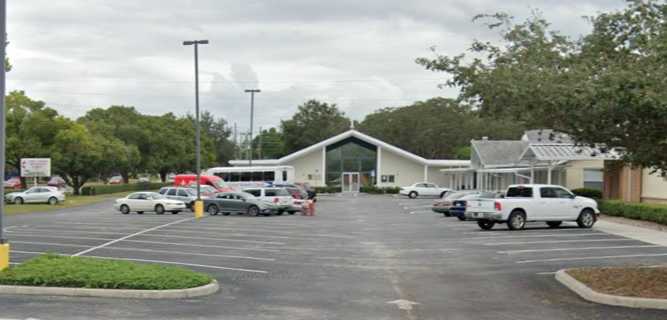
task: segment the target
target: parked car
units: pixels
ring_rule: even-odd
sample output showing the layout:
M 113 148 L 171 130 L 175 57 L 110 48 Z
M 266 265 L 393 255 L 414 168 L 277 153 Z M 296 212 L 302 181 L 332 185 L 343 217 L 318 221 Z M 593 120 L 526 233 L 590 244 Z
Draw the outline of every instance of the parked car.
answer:
M 453 191 L 448 193 L 442 198 L 434 201 L 432 207 L 432 211 L 438 213 L 442 213 L 444 216 L 449 217 L 451 216 L 450 209 L 453 205 L 453 201 L 474 193 L 476 193 L 479 191 Z
M 62 177 L 58 176 L 52 176 L 48 182 L 47 184 L 48 186 L 55 187 L 59 189 L 62 189 L 66 187 L 66 183 L 64 179 Z
M 149 183 L 150 181 L 150 177 L 148 176 L 141 176 L 138 178 L 138 182 L 143 183 Z
M 209 215 L 217 215 L 220 213 L 224 215 L 228 215 L 232 213 L 245 214 L 250 216 L 265 215 L 270 215 L 278 212 L 278 207 L 269 202 L 257 198 L 251 194 L 243 192 L 223 192 L 215 195 L 215 197 L 204 199 L 204 207 Z
M 112 177 L 108 179 L 107 183 L 110 184 L 121 184 L 123 183 L 123 179 L 122 176 L 112 176 Z
M 183 201 L 188 209 L 193 210 L 194 202 L 197 198 L 196 191 L 190 188 L 172 187 L 164 187 L 159 190 L 159 193 L 169 199 Z M 202 195 L 201 198 L 204 199 L 208 197 Z
M 6 188 L 17 189 L 21 189 L 22 185 L 20 177 L 12 177 L 4 181 L 4 187 Z
M 123 198 L 117 199 L 114 205 L 114 208 L 124 214 L 128 214 L 131 212 L 136 212 L 141 215 L 145 212 L 154 212 L 157 214 L 164 214 L 164 212 L 171 212 L 172 214 L 176 214 L 186 209 L 186 204 L 182 201 L 169 199 L 158 193 L 152 192 L 134 192 Z
M 230 192 L 235 191 L 227 185 L 223 179 L 217 176 L 211 175 L 200 175 L 200 180 L 199 178 L 200 185 L 208 185 L 214 188 L 219 192 Z M 181 187 L 188 186 L 192 184 L 196 184 L 196 174 L 179 174 L 174 177 L 174 187 Z
M 294 183 L 294 185 L 307 193 L 307 199 L 310 200 L 317 201 L 317 194 L 314 188 L 308 183 L 300 183 L 296 182 L 298 183 Z
M 497 223 L 507 223 L 509 230 L 519 230 L 525 227 L 526 222 L 535 221 L 545 222 L 550 227 L 559 227 L 563 221 L 576 221 L 580 228 L 590 228 L 595 224 L 599 212 L 597 202 L 592 199 L 575 195 L 570 191 L 560 186 L 552 185 L 528 184 L 526 185 L 513 185 L 509 186 L 503 198 L 497 199 L 480 199 L 468 201 L 465 216 L 469 219 L 477 220 L 479 227 L 485 230 L 489 230 Z
M 277 212 L 278 216 L 286 212 L 293 214 L 296 212 L 291 211 L 293 204 L 293 198 L 286 189 L 282 188 L 248 188 L 243 190 L 243 192 L 249 193 L 263 201 L 272 204 L 276 207 Z
M 65 201 L 65 194 L 59 190 L 55 187 L 45 186 L 35 186 L 21 192 L 15 192 L 9 193 L 5 195 L 5 201 L 9 203 L 21 204 L 26 203 L 47 203 L 53 205 L 57 204 L 59 202 Z
M 214 197 L 219 191 L 215 188 L 209 185 L 200 185 L 200 193 L 202 197 Z M 188 189 L 192 189 L 195 193 L 196 195 L 196 183 L 195 185 L 194 183 L 187 186 Z
M 291 184 L 277 184 L 273 186 L 283 188 L 288 191 L 293 198 L 293 203 L 291 207 L 288 211 L 291 215 L 297 212 L 303 212 L 305 204 L 308 199 L 308 193 L 295 185 Z
M 399 193 L 413 199 L 419 197 L 444 197 L 447 192 L 452 190 L 448 188 L 442 188 L 433 183 L 425 182 L 420 183 L 416 183 L 410 186 L 405 187 L 401 187 Z
M 452 204 L 449 210 L 450 215 L 456 217 L 460 220 L 463 221 L 467 220 L 465 214 L 467 206 L 467 202 L 471 200 L 484 199 L 494 199 L 499 197 L 499 194 L 495 192 L 479 192 L 475 191 L 467 194 L 459 198 L 452 201 Z

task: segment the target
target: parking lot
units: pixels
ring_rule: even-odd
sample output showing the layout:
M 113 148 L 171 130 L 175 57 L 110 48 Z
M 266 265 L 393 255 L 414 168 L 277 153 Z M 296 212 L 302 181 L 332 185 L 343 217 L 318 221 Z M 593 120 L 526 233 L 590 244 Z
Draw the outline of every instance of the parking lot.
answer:
M 554 280 L 553 272 L 566 267 L 632 264 L 655 265 L 667 263 L 667 248 L 600 232 L 568 226 L 551 230 L 542 224 L 529 225 L 525 231 L 509 232 L 503 224 L 482 232 L 474 222 L 463 222 L 430 212 L 431 199 L 408 199 L 395 196 L 321 196 L 315 217 L 291 216 L 254 217 L 236 216 L 215 216 L 196 221 L 190 213 L 158 215 L 123 215 L 112 210 L 110 203 L 51 213 L 11 216 L 6 231 L 12 245 L 12 263 L 18 263 L 43 252 L 111 258 L 182 266 L 214 275 L 223 287 L 219 293 L 209 297 L 174 301 L 146 301 L 88 298 L 0 296 L 0 308 L 4 318 L 74 319 L 78 318 L 263 319 L 650 319 L 666 319 L 667 312 L 601 306 L 582 300 Z

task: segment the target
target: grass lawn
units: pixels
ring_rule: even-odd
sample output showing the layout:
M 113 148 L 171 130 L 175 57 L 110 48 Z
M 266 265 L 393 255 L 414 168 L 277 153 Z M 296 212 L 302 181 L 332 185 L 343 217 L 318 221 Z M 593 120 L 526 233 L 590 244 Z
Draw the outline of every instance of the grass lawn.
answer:
M 121 193 L 108 194 L 91 196 L 79 196 L 67 195 L 65 201 L 56 205 L 40 204 L 25 204 L 21 205 L 11 204 L 5 204 L 5 213 L 9 215 L 36 212 L 48 211 L 81 206 L 118 198 L 123 197 L 131 192 L 123 192 Z
M 634 297 L 667 299 L 667 267 L 609 267 L 605 268 L 579 268 L 566 271 L 576 279 L 598 292 L 615 295 Z
M 179 267 L 137 263 L 133 262 L 82 257 L 75 257 L 46 254 L 31 259 L 19 265 L 0 272 L 0 284 L 5 285 L 87 288 L 117 289 L 160 290 L 193 288 L 211 283 L 213 280 L 210 276 Z

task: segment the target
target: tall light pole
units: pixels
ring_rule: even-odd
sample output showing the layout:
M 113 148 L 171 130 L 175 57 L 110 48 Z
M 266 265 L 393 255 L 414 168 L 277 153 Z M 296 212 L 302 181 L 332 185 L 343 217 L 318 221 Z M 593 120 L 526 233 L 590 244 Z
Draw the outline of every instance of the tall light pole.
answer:
M 209 40 L 195 40 L 191 41 L 183 41 L 184 46 L 194 45 L 195 78 L 195 98 L 196 138 L 195 146 L 196 158 L 196 191 L 197 199 L 195 202 L 195 216 L 199 217 L 203 216 L 203 205 L 201 200 L 200 183 L 201 162 L 200 161 L 200 123 L 199 100 L 199 87 L 198 64 L 198 46 L 201 44 L 208 44 Z
M 4 195 L 5 161 L 5 135 L 6 131 L 5 124 L 5 75 L 6 71 L 5 68 L 6 46 L 7 42 L 6 35 L 6 0 L 0 0 L 0 96 L 0 181 L 0 195 Z M 9 252 L 10 248 L 4 233 L 4 201 L 0 201 L 0 270 L 3 270 L 9 267 Z
M 251 106 L 250 117 L 250 149 L 249 162 L 249 166 L 252 166 L 252 160 L 253 156 L 252 151 L 253 126 L 254 120 L 254 97 L 255 93 L 259 93 L 262 92 L 258 89 L 246 89 L 245 92 L 251 94 L 251 103 L 250 108 Z

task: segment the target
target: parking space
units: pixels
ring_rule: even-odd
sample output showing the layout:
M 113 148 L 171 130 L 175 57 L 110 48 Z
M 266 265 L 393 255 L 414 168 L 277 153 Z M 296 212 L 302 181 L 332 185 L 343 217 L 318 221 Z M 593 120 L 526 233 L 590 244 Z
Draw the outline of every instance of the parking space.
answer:
M 12 262 L 19 263 L 42 252 L 128 260 L 185 267 L 213 275 L 222 285 L 221 293 L 208 297 L 178 301 L 123 301 L 125 314 L 117 315 L 117 300 L 107 299 L 3 296 L 0 302 L 4 317 L 17 318 L 70 319 L 75 318 L 254 319 L 534 319 L 537 313 L 543 319 L 666 319 L 665 312 L 606 307 L 585 302 L 553 280 L 553 272 L 563 267 L 631 264 L 667 264 L 667 248 L 605 233 L 595 229 L 587 230 L 569 226 L 553 230 L 536 223 L 523 231 L 511 232 L 501 225 L 490 231 L 481 231 L 474 222 L 446 218 L 430 211 L 431 199 L 408 199 L 395 196 L 322 196 L 314 217 L 284 215 L 271 217 L 213 216 L 197 221 L 188 213 L 176 215 L 122 215 L 104 204 L 69 211 L 11 217 L 6 232 L 12 243 Z M 521 301 L 521 308 L 512 305 L 512 301 Z M 95 308 L 81 308 L 90 304 Z

